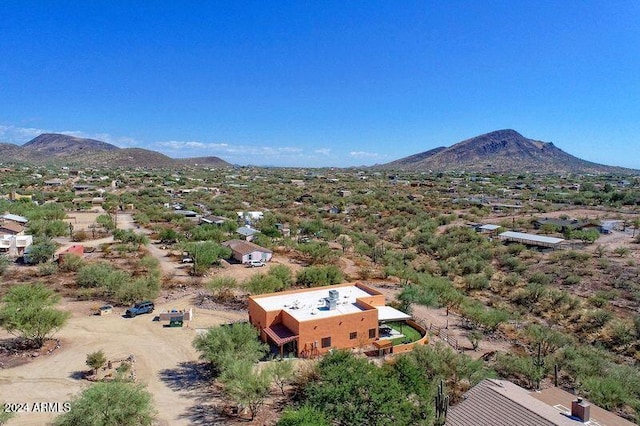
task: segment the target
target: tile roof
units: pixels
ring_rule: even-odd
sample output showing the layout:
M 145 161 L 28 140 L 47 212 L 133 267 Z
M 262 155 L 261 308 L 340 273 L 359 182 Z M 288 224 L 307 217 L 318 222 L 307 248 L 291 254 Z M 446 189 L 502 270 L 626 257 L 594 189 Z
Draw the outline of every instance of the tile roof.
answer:
M 19 223 L 8 221 L 10 222 L 6 222 L 0 223 L 0 231 L 9 231 L 3 233 L 13 234 L 17 234 L 23 232 L 25 228 L 21 225 Z
M 570 413 L 571 407 L 571 403 L 577 396 L 556 387 L 552 387 L 538 392 L 532 392 L 530 395 L 534 398 L 552 406 L 564 406 Z M 590 424 L 605 426 L 633 426 L 633 423 L 613 413 L 595 405 L 590 404 Z
M 508 381 L 501 380 L 485 379 L 466 393 L 463 401 L 448 410 L 446 426 L 477 426 L 481 425 L 502 426 L 577 426 L 582 424 L 563 415 L 559 410 L 532 397 L 528 391 Z

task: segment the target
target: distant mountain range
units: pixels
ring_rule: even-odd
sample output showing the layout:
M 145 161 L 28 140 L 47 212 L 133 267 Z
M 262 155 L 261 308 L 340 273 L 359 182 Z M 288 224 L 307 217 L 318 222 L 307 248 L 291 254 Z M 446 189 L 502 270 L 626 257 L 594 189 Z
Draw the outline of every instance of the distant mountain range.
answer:
M 374 167 L 385 169 L 420 171 L 459 171 L 493 173 L 552 173 L 556 174 L 573 173 L 596 173 L 629 174 L 640 173 L 639 171 L 620 167 L 602 165 L 586 161 L 573 156 L 563 151 L 550 142 L 543 142 L 526 138 L 514 130 L 507 129 L 496 131 L 465 140 L 448 147 L 440 147 Z
M 188 166 L 219 167 L 228 167 L 232 165 L 216 156 L 194 158 L 174 159 L 155 151 L 138 148 L 121 148 L 105 142 L 92 139 L 72 137 L 68 135 L 47 133 L 40 135 L 21 146 L 7 143 L 0 143 L 0 161 L 4 163 L 23 163 L 42 164 L 57 163 L 82 167 L 131 167 L 158 168 Z

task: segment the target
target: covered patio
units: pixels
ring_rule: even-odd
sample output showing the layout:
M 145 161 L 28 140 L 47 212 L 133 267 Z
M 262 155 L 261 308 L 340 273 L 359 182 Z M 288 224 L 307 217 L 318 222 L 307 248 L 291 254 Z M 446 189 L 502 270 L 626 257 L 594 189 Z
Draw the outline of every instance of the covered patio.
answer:
M 299 336 L 297 335 L 283 324 L 275 324 L 271 326 L 264 329 L 265 333 L 269 338 L 279 349 L 280 358 L 284 356 L 284 346 L 292 342 L 292 352 L 296 353 L 297 345 L 297 340 Z

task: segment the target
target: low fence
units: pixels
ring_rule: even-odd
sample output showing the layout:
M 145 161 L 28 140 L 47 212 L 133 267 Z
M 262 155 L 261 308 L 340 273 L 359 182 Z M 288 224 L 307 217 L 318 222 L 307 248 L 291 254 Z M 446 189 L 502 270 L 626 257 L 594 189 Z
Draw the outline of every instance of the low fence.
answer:
M 429 341 L 429 336 L 426 329 L 422 326 L 413 320 L 407 320 L 406 323 L 415 329 L 424 337 L 414 342 L 403 344 L 393 346 L 393 352 L 394 354 L 406 352 L 413 350 L 416 345 L 426 345 Z
M 449 330 L 444 327 L 435 326 L 434 324 L 430 324 L 429 329 L 430 333 L 431 332 L 442 340 L 446 342 L 451 346 L 457 351 L 459 350 L 458 340 L 456 338 L 449 335 Z

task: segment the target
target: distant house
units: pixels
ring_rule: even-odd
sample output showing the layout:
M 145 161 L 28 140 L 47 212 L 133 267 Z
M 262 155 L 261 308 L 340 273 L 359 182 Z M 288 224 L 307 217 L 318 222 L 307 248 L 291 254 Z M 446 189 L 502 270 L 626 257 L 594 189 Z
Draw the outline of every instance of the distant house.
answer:
M 341 197 L 350 197 L 352 194 L 353 193 L 349 190 L 339 190 L 338 193 Z
M 485 225 L 480 225 L 475 227 L 476 231 L 480 233 L 492 235 L 495 235 L 497 232 L 501 227 L 500 225 L 490 224 L 483 224 Z
M 281 233 L 283 237 L 289 237 L 291 236 L 291 232 L 290 225 L 287 223 L 276 223 L 275 226 L 277 230 Z
M 241 235 L 246 241 L 252 241 L 255 235 L 261 232 L 249 226 L 242 226 L 236 230 L 236 233 Z
M 173 213 L 177 215 L 178 215 L 189 218 L 195 218 L 199 217 L 199 214 L 197 212 L 190 210 L 175 210 Z
M 249 223 L 260 220 L 264 217 L 264 213 L 261 211 L 238 211 L 237 214 L 240 219 L 244 220 L 245 223 Z
M 18 223 L 23 225 L 27 223 L 28 219 L 22 216 L 17 215 L 13 214 L 4 214 L 0 219 L 7 221 L 10 221 Z
M 534 221 L 533 224 L 536 229 L 539 229 L 546 225 L 551 225 L 556 227 L 562 233 L 570 231 L 583 229 L 591 227 L 597 228 L 599 226 L 588 221 L 583 221 L 575 219 L 571 220 L 572 219 L 547 218 L 543 218 Z
M 484 425 L 507 426 L 515 425 L 528 426 L 573 426 L 590 425 L 631 426 L 633 423 L 558 388 L 551 388 L 536 392 L 529 391 L 505 380 L 485 379 L 464 394 L 462 402 L 449 408 L 446 418 L 446 426 L 469 426 Z
M 57 179 L 53 179 L 45 181 L 44 180 L 44 184 L 47 186 L 61 186 L 64 182 L 63 180 L 59 179 L 55 178 Z
M 0 252 L 6 253 L 10 256 L 22 256 L 26 248 L 33 244 L 33 239 L 31 235 L 8 235 L 0 235 Z
M 5 221 L 0 223 L 0 235 L 23 235 L 24 233 L 25 227 L 19 223 L 10 221 Z
M 229 220 L 227 218 L 220 216 L 207 215 L 200 218 L 200 223 L 203 224 L 209 224 L 222 225 L 225 221 Z
M 236 260 L 244 264 L 252 260 L 258 260 L 266 262 L 272 258 L 273 252 L 270 250 L 248 241 L 235 239 L 237 240 L 230 240 L 222 243 L 222 246 L 230 248 L 232 251 L 232 257 Z
M 7 195 L 8 199 L 14 201 L 25 199 L 30 200 L 32 200 L 32 195 L 23 195 L 19 194 L 15 191 L 13 191 Z
M 95 187 L 94 185 L 86 184 L 77 184 L 73 186 L 73 189 L 76 191 L 89 191 L 95 189 Z

